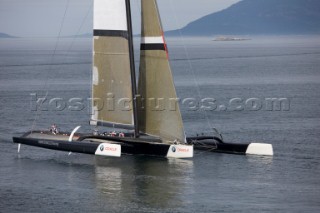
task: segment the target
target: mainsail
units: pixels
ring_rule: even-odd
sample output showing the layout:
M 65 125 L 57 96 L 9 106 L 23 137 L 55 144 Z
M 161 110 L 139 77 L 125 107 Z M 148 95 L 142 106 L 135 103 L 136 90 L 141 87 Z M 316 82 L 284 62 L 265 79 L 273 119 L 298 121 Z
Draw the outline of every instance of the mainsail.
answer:
M 92 113 L 91 124 L 95 125 L 112 126 L 118 128 L 133 128 L 134 123 L 134 119 L 132 107 L 132 87 L 130 63 L 130 49 L 129 40 L 131 35 L 128 31 L 128 25 L 127 5 L 126 0 L 94 0 L 94 25 L 93 70 L 92 97 Z
M 185 136 L 182 119 L 179 107 L 171 70 L 168 58 L 168 54 L 162 28 L 156 0 L 141 0 L 142 12 L 142 22 L 141 45 L 140 68 L 138 91 L 144 103 L 143 106 L 139 106 L 139 129 L 148 134 L 160 137 L 166 141 L 176 141 L 185 142 Z

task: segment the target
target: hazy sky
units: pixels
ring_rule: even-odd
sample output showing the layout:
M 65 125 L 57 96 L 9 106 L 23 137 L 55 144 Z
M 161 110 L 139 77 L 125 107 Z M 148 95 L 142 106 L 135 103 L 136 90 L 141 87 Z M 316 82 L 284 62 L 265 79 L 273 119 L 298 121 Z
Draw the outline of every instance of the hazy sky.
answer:
M 62 22 L 67 3 L 69 1 L 69 5 L 64 22 L 61 35 L 73 35 L 78 32 L 83 33 L 91 32 L 92 26 L 92 8 L 93 0 L 4 0 L 0 0 L 0 32 L 11 34 L 17 36 L 38 37 L 57 36 Z M 168 30 L 180 28 L 192 21 L 203 16 L 223 9 L 241 0 L 158 0 L 160 12 L 165 30 Z M 139 33 L 140 0 L 131 0 L 134 29 L 135 33 Z

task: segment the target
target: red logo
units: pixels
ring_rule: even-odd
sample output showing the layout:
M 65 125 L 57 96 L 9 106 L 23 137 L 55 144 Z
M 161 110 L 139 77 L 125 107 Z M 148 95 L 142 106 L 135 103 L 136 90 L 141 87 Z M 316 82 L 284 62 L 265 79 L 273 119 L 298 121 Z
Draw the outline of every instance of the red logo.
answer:
M 189 152 L 189 149 L 187 148 L 178 148 L 178 151 L 181 152 Z
M 116 152 L 117 150 L 117 148 L 109 147 L 105 147 L 105 151 L 109 151 Z

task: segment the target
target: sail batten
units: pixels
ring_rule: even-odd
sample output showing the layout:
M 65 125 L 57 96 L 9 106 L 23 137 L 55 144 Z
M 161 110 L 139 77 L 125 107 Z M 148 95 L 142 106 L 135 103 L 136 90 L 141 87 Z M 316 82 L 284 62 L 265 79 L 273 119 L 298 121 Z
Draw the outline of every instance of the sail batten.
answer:
M 128 35 L 128 31 L 120 30 L 97 30 L 99 29 L 95 30 L 94 29 L 93 36 L 105 36 L 118 37 L 122 37 L 128 39 L 129 33 Z
M 94 37 L 93 44 L 93 58 L 92 91 L 92 109 L 91 124 L 102 126 L 120 126 L 124 127 L 133 126 L 132 97 L 131 79 L 130 56 L 129 44 L 130 34 L 128 28 L 128 21 L 126 0 L 94 0 L 94 29 L 93 33 Z
M 138 90 L 144 103 L 139 112 L 139 126 L 140 130 L 147 134 L 160 137 L 165 141 L 171 142 L 176 141 L 185 142 L 185 136 L 182 119 L 179 106 L 176 102 L 172 104 L 172 102 L 178 100 L 171 70 L 168 58 L 166 43 L 164 37 L 156 0 L 141 0 L 142 10 L 142 22 L 141 43 L 140 48 L 141 52 L 140 59 L 140 70 Z
M 164 45 L 163 44 L 159 44 L 157 43 L 155 44 L 141 44 L 140 50 L 163 50 L 165 51 L 166 49 Z
M 161 43 L 159 44 L 164 43 L 164 40 L 162 36 L 151 36 L 147 37 L 142 37 L 141 39 L 141 43 L 144 44 L 148 44 Z
M 118 123 L 114 123 L 113 121 L 113 123 L 101 121 L 91 120 L 90 123 L 90 125 L 96 126 L 100 126 L 107 127 L 116 128 L 123 129 L 132 130 L 134 129 L 134 125 L 131 125 L 127 124 L 129 125 Z

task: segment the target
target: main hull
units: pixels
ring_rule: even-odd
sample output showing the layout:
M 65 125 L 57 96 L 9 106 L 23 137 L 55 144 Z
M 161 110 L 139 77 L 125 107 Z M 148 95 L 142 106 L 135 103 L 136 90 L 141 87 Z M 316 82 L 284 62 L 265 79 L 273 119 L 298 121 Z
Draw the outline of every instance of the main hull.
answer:
M 19 137 L 13 137 L 13 142 L 15 143 L 38 147 L 54 150 L 78 153 L 97 155 L 112 156 L 112 157 L 121 156 L 121 154 L 138 155 L 144 155 L 160 157 L 177 158 L 189 158 L 193 157 L 193 145 L 169 144 L 163 143 L 158 139 L 147 138 L 143 139 L 139 139 L 128 137 L 113 137 L 105 136 L 83 135 L 79 134 L 74 136 L 75 140 L 73 141 L 67 141 L 68 134 L 60 134 L 54 135 L 48 132 L 31 132 Z M 120 153 L 118 154 L 111 153 L 116 151 Z

